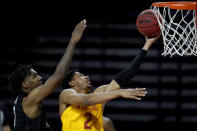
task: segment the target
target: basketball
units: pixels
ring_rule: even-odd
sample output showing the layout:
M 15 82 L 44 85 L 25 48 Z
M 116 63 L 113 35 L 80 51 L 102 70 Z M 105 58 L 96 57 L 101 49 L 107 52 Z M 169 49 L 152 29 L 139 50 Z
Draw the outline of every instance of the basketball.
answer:
M 149 37 L 147 38 L 152 38 L 157 36 L 159 35 L 161 31 L 159 25 L 159 24 L 155 15 L 154 15 L 152 10 L 148 9 L 147 9 L 143 11 L 138 15 L 136 22 L 136 25 L 139 32 L 143 35 Z

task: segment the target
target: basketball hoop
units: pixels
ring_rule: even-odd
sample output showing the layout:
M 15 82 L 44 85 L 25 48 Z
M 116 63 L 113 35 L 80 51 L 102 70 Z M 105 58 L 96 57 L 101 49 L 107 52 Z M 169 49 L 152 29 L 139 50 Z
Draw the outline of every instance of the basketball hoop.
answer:
M 155 2 L 157 3 L 153 3 L 150 9 L 152 9 L 159 23 L 160 28 L 162 32 L 162 34 L 164 45 L 164 51 L 162 54 L 163 56 L 170 55 L 171 57 L 176 54 L 181 56 L 186 55 L 192 55 L 197 56 L 197 37 L 196 16 L 196 2 Z

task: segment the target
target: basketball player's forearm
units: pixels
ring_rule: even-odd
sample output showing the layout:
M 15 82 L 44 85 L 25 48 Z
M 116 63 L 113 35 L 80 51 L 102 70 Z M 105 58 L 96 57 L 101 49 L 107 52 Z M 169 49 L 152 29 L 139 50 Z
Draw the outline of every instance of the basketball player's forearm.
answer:
M 140 66 L 144 60 L 145 56 L 147 53 L 147 52 L 153 43 L 157 40 L 158 40 L 161 34 L 153 38 L 147 38 L 146 36 L 146 41 L 142 49 L 134 59 L 129 66 L 117 75 L 114 79 L 121 87 L 123 86 L 130 81 L 135 74 L 138 70 Z
M 148 51 L 149 49 L 152 45 L 154 43 L 158 40 L 161 34 L 161 32 L 159 35 L 153 38 L 144 37 L 146 38 L 146 41 L 142 49 Z
M 117 75 L 114 79 L 121 87 L 128 83 L 131 80 L 138 70 L 141 64 L 142 64 L 147 53 L 148 52 L 142 49 L 138 54 L 136 57 L 135 55 L 135 57 L 130 64 L 130 65 Z
M 76 44 L 77 43 L 73 43 L 71 39 L 71 41 L 69 43 L 67 48 L 65 52 L 58 65 L 57 66 L 55 73 L 56 74 L 64 78 L 68 70 L 69 70 L 70 64 L 71 63 L 75 48 Z
M 85 31 L 86 24 L 86 20 L 81 21 L 78 25 L 77 23 L 77 25 L 72 33 L 71 38 L 68 45 L 66 50 L 56 69 L 55 74 L 56 75 L 60 76 L 60 78 L 62 77 L 64 78 L 66 76 L 67 72 L 69 69 L 70 65 L 74 52 L 74 51 L 76 44 L 77 43 L 79 42 L 83 34 L 84 29 Z
M 145 42 L 145 43 L 142 49 L 146 51 L 148 51 L 152 44 L 152 43 L 149 42 Z
M 88 105 L 92 105 L 106 102 L 107 101 L 117 98 L 122 96 L 121 91 L 122 90 L 116 90 L 118 91 L 107 92 L 99 93 L 83 94 L 82 93 L 83 101 L 83 105 L 88 106 Z
M 36 102 L 34 103 L 38 103 L 48 96 L 50 94 L 51 94 L 54 89 L 58 87 L 58 85 L 62 82 L 66 75 L 70 65 L 72 58 L 75 46 L 73 43 L 69 43 L 68 47 L 67 47 L 66 51 L 60 61 L 57 67 L 55 72 L 44 84 L 42 88 L 40 88 L 40 90 L 35 97 L 34 101 Z

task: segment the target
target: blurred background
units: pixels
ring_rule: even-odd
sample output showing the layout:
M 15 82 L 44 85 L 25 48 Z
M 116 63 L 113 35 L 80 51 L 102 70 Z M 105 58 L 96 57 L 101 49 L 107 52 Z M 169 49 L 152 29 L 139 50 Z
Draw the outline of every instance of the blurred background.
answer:
M 13 127 L 13 123 L 12 104 L 16 97 L 10 91 L 8 87 L 8 77 L 13 70 L 20 64 L 32 64 L 45 81 L 54 72 L 57 65 L 66 48 L 75 25 L 83 19 L 87 19 L 87 27 L 81 40 L 77 45 L 71 68 L 75 68 L 89 76 L 93 86 L 97 87 L 100 85 L 109 83 L 113 78 L 117 74 L 126 67 L 142 47 L 145 41 L 144 37 L 137 30 L 135 22 L 140 12 L 150 7 L 152 2 L 165 1 L 163 0 L 152 0 L 146 1 L 141 0 L 127 3 L 120 1 L 108 3 L 100 1 L 93 1 L 85 3 L 58 3 L 26 3 L 20 6 L 14 4 L 6 6 L 2 16 L 1 33 L 2 35 L 0 53 L 1 62 L 0 87 L 0 103 L 4 103 L 9 113 L 8 117 L 10 126 Z M 106 104 L 104 115 L 110 118 L 113 122 L 117 131 L 130 130 L 136 129 L 139 130 L 150 129 L 154 130 L 165 129 L 177 129 L 184 128 L 189 129 L 196 126 L 197 122 L 197 90 L 196 86 L 197 82 L 197 57 L 191 56 L 186 56 L 182 57 L 178 56 L 169 57 L 160 56 L 163 51 L 163 42 L 161 37 L 151 48 L 145 60 L 137 74 L 129 83 L 128 87 L 134 88 L 139 87 L 146 88 L 149 94 L 141 101 L 129 100 L 120 98 L 111 101 Z M 53 93 L 44 100 L 44 105 L 47 111 L 48 122 L 55 131 L 61 131 L 61 123 L 58 111 L 58 97 L 62 87 L 60 85 Z

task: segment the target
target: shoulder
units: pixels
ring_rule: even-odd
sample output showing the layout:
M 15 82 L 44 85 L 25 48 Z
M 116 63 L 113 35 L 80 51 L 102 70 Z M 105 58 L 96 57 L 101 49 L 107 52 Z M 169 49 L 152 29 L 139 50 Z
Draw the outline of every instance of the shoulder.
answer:
M 27 96 L 28 99 L 30 99 L 34 97 L 40 90 L 42 87 L 43 86 L 39 86 L 31 90 Z
M 70 93 L 75 93 L 77 92 L 73 89 L 65 89 L 61 91 L 60 96 L 61 94 Z
M 43 86 L 39 86 L 33 89 L 28 93 L 27 97 L 24 98 L 26 99 L 23 99 L 24 104 L 28 104 L 28 103 L 32 104 L 34 102 L 36 94 L 39 92 L 42 87 Z
M 77 92 L 73 89 L 65 89 L 63 90 L 62 90 L 59 96 L 59 98 L 63 97 L 64 95 L 64 97 L 71 94 L 75 94 Z
M 59 103 L 61 107 L 64 106 L 65 106 L 69 103 L 70 99 L 70 97 L 72 94 L 76 94 L 77 92 L 73 89 L 66 89 L 62 90 L 59 96 Z

